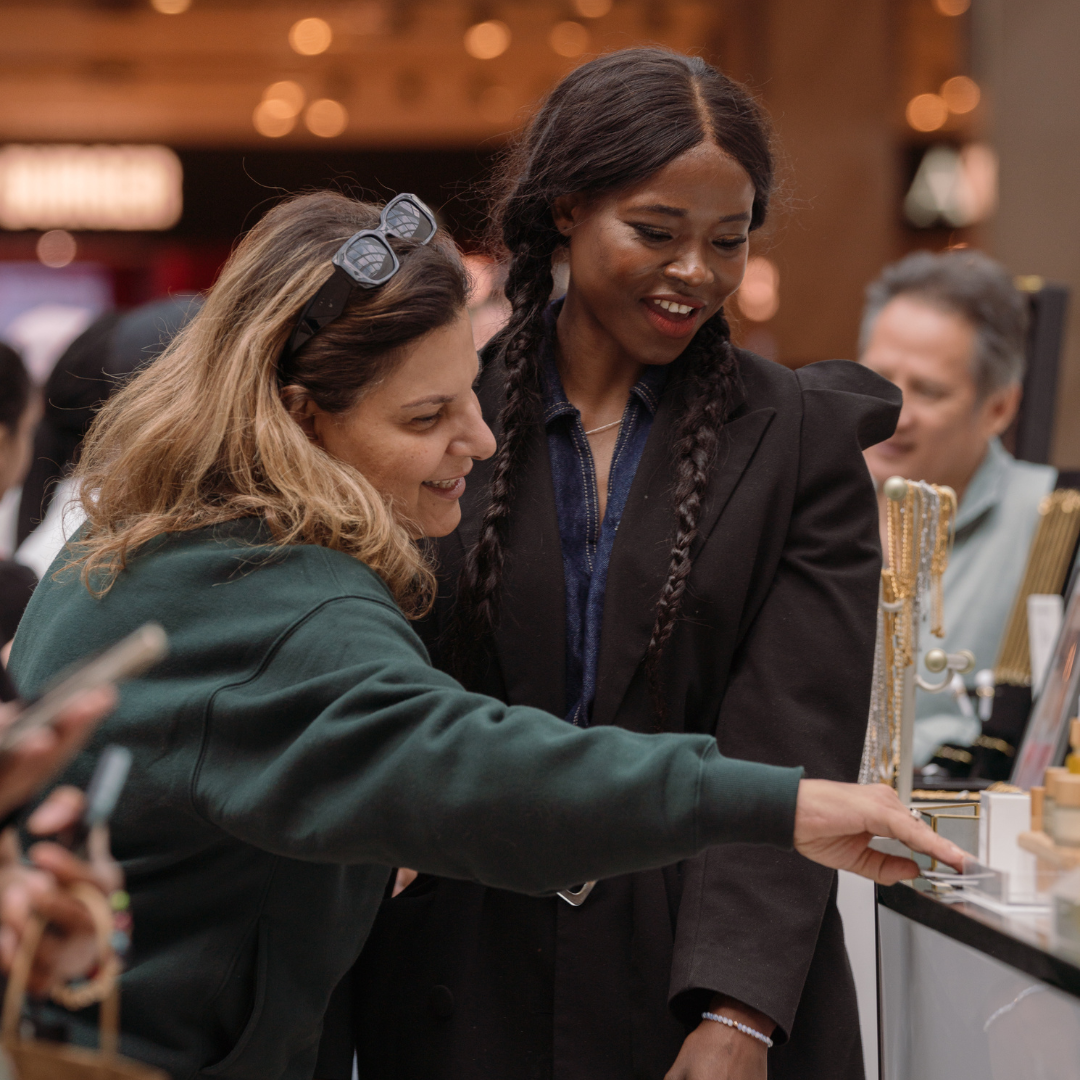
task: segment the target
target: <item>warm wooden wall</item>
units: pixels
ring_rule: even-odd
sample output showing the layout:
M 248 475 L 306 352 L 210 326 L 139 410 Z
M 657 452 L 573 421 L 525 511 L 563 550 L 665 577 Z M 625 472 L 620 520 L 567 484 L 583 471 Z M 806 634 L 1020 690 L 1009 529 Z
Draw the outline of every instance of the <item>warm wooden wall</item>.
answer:
M 992 135 L 1001 159 L 1001 206 L 989 229 L 990 249 L 1017 273 L 1033 274 L 1068 284 L 1073 292 L 1055 429 L 1053 462 L 1063 468 L 1080 469 L 1080 204 L 1077 193 L 1080 170 L 1080 71 L 1075 52 L 1080 38 L 1080 5 L 1074 0 L 984 0 L 978 9 L 977 68 L 991 95 Z
M 893 113 L 895 109 L 895 66 L 890 35 L 891 5 L 886 3 L 853 3 L 849 0 L 772 0 L 758 26 L 760 74 L 755 78 L 776 124 L 782 158 L 782 189 L 775 222 L 763 245 L 780 269 L 781 308 L 769 328 L 776 338 L 779 357 L 787 362 L 853 357 L 864 287 L 895 254 L 898 184 Z
M 184 14 L 160 15 L 144 0 L 5 0 L 0 7 L 0 140 L 156 140 L 178 145 L 322 145 L 328 142 L 306 132 L 302 123 L 282 139 L 264 139 L 253 130 L 252 114 L 268 84 L 287 79 L 301 83 L 309 99 L 328 97 L 342 102 L 349 114 L 348 128 L 332 142 L 341 146 L 460 146 L 500 137 L 519 123 L 529 106 L 579 61 L 557 55 L 547 42 L 552 25 L 574 15 L 566 0 L 503 0 L 486 4 L 457 0 L 194 0 Z M 589 53 L 651 40 L 689 51 L 707 38 L 718 7 L 712 0 L 620 0 L 603 18 L 579 20 L 589 33 Z M 464 31 L 478 18 L 504 19 L 513 33 L 509 49 L 492 60 L 474 60 L 463 48 Z M 312 16 L 325 18 L 335 34 L 328 50 L 316 56 L 298 56 L 288 45 L 289 28 L 297 19 Z
M 784 183 L 770 230 L 755 243 L 780 269 L 780 310 L 772 320 L 738 327 L 741 337 L 787 364 L 854 355 L 863 289 L 885 264 L 910 249 L 984 240 L 1017 272 L 1036 272 L 1080 283 L 1080 248 L 1070 186 L 1080 145 L 1075 66 L 1066 51 L 1078 37 L 1076 0 L 974 0 L 979 12 L 999 11 L 997 38 L 980 37 L 975 53 L 990 55 L 983 39 L 1012 42 L 981 64 L 996 87 L 994 135 L 1003 158 L 1003 210 L 992 233 L 914 232 L 900 222 L 906 155 L 942 135 L 916 136 L 904 122 L 904 104 L 912 94 L 935 90 L 943 78 L 968 70 L 967 40 L 971 18 L 945 19 L 928 0 L 615 0 L 610 12 L 595 20 L 574 14 L 575 0 L 194 0 L 184 15 L 158 15 L 147 0 L 5 0 L 0 6 L 0 141 L 158 141 L 199 152 L 228 149 L 332 153 L 414 148 L 495 149 L 527 117 L 530 106 L 580 59 L 556 55 L 547 38 L 555 22 L 575 17 L 590 33 L 587 54 L 651 41 L 705 54 L 757 90 L 777 125 Z M 326 96 L 344 104 L 349 118 L 344 132 L 330 140 L 311 135 L 301 123 L 280 140 L 257 134 L 251 117 L 267 85 L 283 78 L 301 83 L 309 100 Z M 481 17 L 505 19 L 513 34 L 509 50 L 493 60 L 474 60 L 463 48 L 464 29 Z M 296 19 L 316 15 L 329 21 L 334 43 L 320 56 L 300 57 L 288 47 L 288 29 Z M 1058 456 L 1080 464 L 1080 425 L 1070 424 L 1071 406 L 1059 425 Z M 1065 401 L 1080 396 L 1080 323 L 1074 324 Z M 989 114 L 982 110 L 964 129 L 946 128 L 948 139 L 977 137 Z

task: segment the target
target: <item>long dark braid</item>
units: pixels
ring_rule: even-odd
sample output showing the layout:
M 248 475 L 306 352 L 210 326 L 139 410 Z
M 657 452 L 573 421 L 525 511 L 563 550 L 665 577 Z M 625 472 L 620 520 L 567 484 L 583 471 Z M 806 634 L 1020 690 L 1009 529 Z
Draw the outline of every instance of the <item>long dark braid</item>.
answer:
M 465 563 L 459 583 L 453 631 L 448 646 L 452 666 L 463 681 L 471 682 L 477 663 L 476 645 L 496 623 L 498 594 L 504 562 L 503 543 L 515 489 L 531 429 L 539 420 L 541 409 L 539 366 L 534 362 L 543 338 L 543 315 L 552 291 L 551 252 L 538 258 L 528 247 L 515 253 L 510 262 L 505 290 L 513 310 L 508 324 L 490 344 L 491 354 L 501 359 L 505 370 L 505 401 L 498 416 L 499 443 L 493 466 L 488 507 L 481 524 L 478 538 Z
M 755 188 L 751 229 L 763 224 L 773 181 L 768 125 L 750 94 L 700 59 L 654 48 L 626 50 L 601 57 L 572 71 L 554 90 L 505 164 L 495 218 L 499 239 L 510 256 L 506 292 L 513 309 L 509 323 L 489 346 L 489 357 L 505 369 L 505 402 L 498 419 L 500 445 L 494 462 L 489 505 L 462 571 L 449 644 L 454 670 L 467 682 L 475 672 L 482 643 L 497 621 L 507 525 L 529 438 L 541 421 L 540 353 L 544 334 L 543 315 L 552 290 L 551 256 L 566 243 L 551 217 L 554 199 L 570 193 L 597 194 L 620 190 L 643 180 L 705 139 L 712 139 L 744 167 Z M 679 619 L 702 502 L 737 374 L 727 324 L 721 312 L 700 328 L 684 357 L 680 413 L 673 452 L 675 526 L 668 579 L 660 595 L 645 664 L 651 694 L 658 716 L 663 717 L 660 670 L 663 651 Z
M 682 407 L 672 448 L 674 475 L 672 494 L 675 521 L 668 575 L 657 602 L 655 620 L 645 659 L 646 677 L 651 700 L 660 728 L 666 715 L 662 690 L 661 663 L 663 652 L 678 620 L 691 568 L 691 549 L 697 536 L 701 507 L 718 450 L 721 429 L 731 403 L 731 394 L 736 377 L 736 360 L 726 319 L 721 312 L 708 321 L 696 334 L 681 387 Z

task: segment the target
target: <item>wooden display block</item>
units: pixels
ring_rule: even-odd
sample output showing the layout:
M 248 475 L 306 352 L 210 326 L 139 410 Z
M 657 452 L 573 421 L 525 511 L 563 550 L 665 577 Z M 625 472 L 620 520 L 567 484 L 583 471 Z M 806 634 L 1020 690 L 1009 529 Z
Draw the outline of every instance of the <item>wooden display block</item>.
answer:
M 1040 859 L 1059 869 L 1067 870 L 1080 867 L 1080 847 L 1065 846 L 1056 844 L 1049 835 L 1042 831 L 1033 831 L 1020 834 L 1017 840 L 1019 847 L 1034 854 Z

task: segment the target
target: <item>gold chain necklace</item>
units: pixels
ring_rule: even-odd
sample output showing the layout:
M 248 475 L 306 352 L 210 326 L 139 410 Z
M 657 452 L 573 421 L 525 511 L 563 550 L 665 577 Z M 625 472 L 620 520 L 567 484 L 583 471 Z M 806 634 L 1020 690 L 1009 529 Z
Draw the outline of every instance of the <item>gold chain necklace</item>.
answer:
M 587 437 L 610 429 L 617 426 L 621 425 L 622 421 L 621 417 L 617 420 L 612 422 L 584 432 Z

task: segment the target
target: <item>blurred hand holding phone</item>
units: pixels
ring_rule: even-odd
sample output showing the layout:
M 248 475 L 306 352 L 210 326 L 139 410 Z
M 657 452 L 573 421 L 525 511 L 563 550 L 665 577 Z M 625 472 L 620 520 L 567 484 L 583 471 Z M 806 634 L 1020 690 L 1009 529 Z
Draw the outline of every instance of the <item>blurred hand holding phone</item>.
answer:
M 43 694 L 29 702 L 14 701 L 0 707 L 0 827 L 78 752 L 96 725 L 115 705 L 114 684 L 142 673 L 166 654 L 167 640 L 164 630 L 156 624 L 148 623 L 112 647 L 54 682 Z
M 167 636 L 161 626 L 153 622 L 145 624 L 113 646 L 59 679 L 38 697 L 27 703 L 0 734 L 0 752 L 12 749 L 31 732 L 52 724 L 62 712 L 85 692 L 116 684 L 140 674 L 167 654 Z

